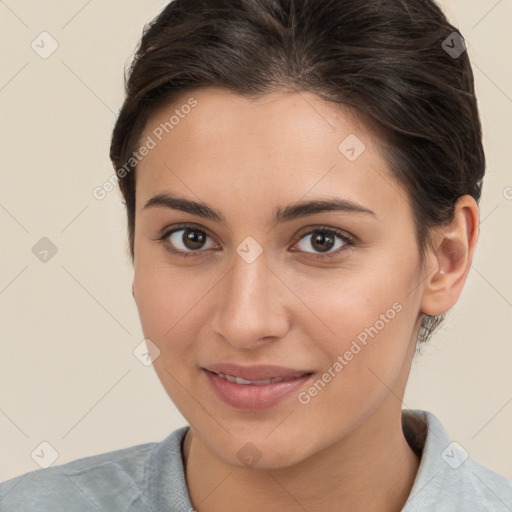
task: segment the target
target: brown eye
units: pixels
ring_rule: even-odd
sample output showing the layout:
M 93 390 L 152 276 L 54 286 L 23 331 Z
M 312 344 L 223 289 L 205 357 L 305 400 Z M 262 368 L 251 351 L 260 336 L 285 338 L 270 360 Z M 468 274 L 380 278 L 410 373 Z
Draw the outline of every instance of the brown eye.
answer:
M 334 246 L 336 241 L 335 237 L 328 233 L 322 232 L 317 232 L 311 236 L 311 245 L 317 250 L 321 252 L 326 252 L 330 250 Z
M 167 249 L 171 252 L 185 257 L 197 253 L 203 252 L 203 249 L 208 249 L 216 246 L 215 245 L 207 233 L 193 226 L 183 226 L 176 229 L 166 232 L 160 239 L 165 245 Z M 211 241 L 210 246 L 206 245 L 209 239 Z
M 354 243 L 350 238 L 340 231 L 332 228 L 321 227 L 311 230 L 301 236 L 300 241 L 295 245 L 299 246 L 299 250 L 310 254 L 314 257 L 318 257 L 318 258 L 335 256 L 349 247 L 354 245 Z M 307 249 L 313 247 L 313 252 Z M 308 240 L 305 242 L 302 240 Z
M 179 230 L 184 232 L 182 235 L 178 235 L 178 240 L 180 240 L 185 247 L 191 250 L 196 250 L 201 248 L 205 243 L 207 236 L 204 232 L 192 229 Z M 176 235 L 176 233 L 173 234 Z

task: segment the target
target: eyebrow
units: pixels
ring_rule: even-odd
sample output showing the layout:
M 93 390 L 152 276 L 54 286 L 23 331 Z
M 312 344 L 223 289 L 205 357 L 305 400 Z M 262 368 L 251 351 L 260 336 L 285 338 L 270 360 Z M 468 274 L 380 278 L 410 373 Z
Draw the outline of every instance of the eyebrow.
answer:
M 332 198 L 312 200 L 307 202 L 300 202 L 287 205 L 283 207 L 279 207 L 274 211 L 273 222 L 274 225 L 291 221 L 295 219 L 324 212 L 337 211 L 352 213 L 372 215 L 377 219 L 376 213 L 361 205 L 350 200 L 337 197 Z M 182 211 L 188 213 L 227 225 L 224 215 L 218 210 L 210 206 L 205 203 L 174 196 L 169 193 L 156 195 L 147 201 L 142 210 L 149 208 L 160 207 Z

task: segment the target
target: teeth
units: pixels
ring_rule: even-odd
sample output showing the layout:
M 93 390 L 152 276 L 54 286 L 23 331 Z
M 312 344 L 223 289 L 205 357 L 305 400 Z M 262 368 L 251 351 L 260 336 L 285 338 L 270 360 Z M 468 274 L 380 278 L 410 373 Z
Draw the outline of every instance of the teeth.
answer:
M 258 380 L 254 381 L 245 379 L 240 377 L 237 377 L 230 375 L 218 373 L 217 376 L 222 378 L 230 382 L 239 384 L 244 385 L 250 385 L 248 384 L 257 385 L 264 385 L 272 383 L 282 382 L 283 381 L 292 380 L 303 375 L 298 375 L 287 377 L 278 377 L 262 380 Z
M 238 384 L 253 384 L 257 383 L 260 384 L 264 383 L 266 384 L 270 382 L 270 380 L 264 381 L 252 381 L 248 380 L 238 377 L 236 377 L 235 382 Z

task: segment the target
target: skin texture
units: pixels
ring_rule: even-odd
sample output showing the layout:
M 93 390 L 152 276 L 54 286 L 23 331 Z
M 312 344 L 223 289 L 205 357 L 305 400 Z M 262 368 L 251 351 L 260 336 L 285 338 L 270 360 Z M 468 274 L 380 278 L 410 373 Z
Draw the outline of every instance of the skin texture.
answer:
M 423 312 L 438 315 L 455 305 L 466 280 L 478 234 L 478 206 L 470 196 L 460 198 L 453 223 L 435 230 L 425 266 L 421 267 L 412 213 L 405 189 L 395 179 L 380 152 L 378 137 L 345 107 L 326 102 L 309 92 L 273 92 L 255 101 L 218 89 L 208 88 L 189 93 L 177 102 L 159 110 L 147 123 L 141 141 L 192 96 L 199 104 L 140 162 L 137 170 L 134 278 L 133 291 L 144 333 L 161 351 L 153 363 L 165 390 L 192 427 L 183 445 L 187 482 L 194 507 L 199 512 L 333 510 L 399 511 L 404 504 L 414 481 L 419 461 L 406 442 L 401 429 L 401 404 Z M 200 367 L 225 361 L 242 365 L 273 364 L 315 372 L 315 381 L 349 348 L 354 339 L 398 303 L 401 308 L 316 396 L 303 405 L 294 393 L 283 402 L 260 412 L 235 409 L 217 399 Z M 373 211 L 376 215 L 348 212 L 319 213 L 273 226 L 271 219 L 275 208 L 299 201 L 345 197 Z M 147 200 L 161 192 L 207 203 L 225 216 L 227 225 L 164 207 L 143 208 Z M 189 223 L 208 235 L 202 245 L 185 245 L 182 231 L 172 236 L 175 250 L 195 253 L 185 258 L 169 252 L 158 238 L 180 223 Z M 335 238 L 327 259 L 314 259 L 322 253 L 309 230 L 325 227 L 338 229 L 357 240 L 352 247 Z M 367 148 L 352 162 L 337 147 L 349 134 L 355 134 Z M 264 251 L 250 264 L 237 253 L 237 247 L 250 235 Z M 237 455 L 250 441 L 261 456 L 254 466 L 247 468 Z

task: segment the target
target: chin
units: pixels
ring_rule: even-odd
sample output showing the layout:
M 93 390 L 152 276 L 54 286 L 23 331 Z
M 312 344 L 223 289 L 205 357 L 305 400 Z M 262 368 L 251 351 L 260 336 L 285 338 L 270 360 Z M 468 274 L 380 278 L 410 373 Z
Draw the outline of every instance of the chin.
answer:
M 269 430 L 265 429 L 264 433 L 249 432 L 245 435 L 224 436 L 223 443 L 219 444 L 215 439 L 208 439 L 209 449 L 214 452 L 216 457 L 222 460 L 227 464 L 240 468 L 259 470 L 273 470 L 284 469 L 302 462 L 307 456 L 309 451 L 314 452 L 314 448 L 307 450 L 303 437 L 297 432 L 297 439 L 290 433 L 283 430 L 278 433 L 274 432 L 269 438 Z M 233 432 L 240 432 L 235 430 L 229 430 Z

